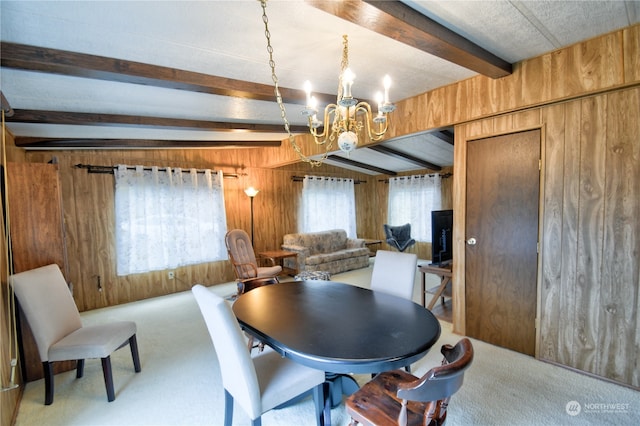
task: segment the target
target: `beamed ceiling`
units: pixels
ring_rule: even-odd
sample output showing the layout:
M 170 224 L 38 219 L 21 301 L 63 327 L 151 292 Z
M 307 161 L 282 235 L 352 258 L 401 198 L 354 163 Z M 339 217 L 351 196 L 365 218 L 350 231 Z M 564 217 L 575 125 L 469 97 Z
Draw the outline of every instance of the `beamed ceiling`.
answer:
M 280 110 L 275 101 L 261 5 L 258 1 L 55 1 L 1 1 L 1 78 L 2 106 L 7 112 L 7 128 L 15 137 L 17 145 L 29 149 L 55 149 L 206 148 L 213 149 L 278 146 L 286 139 Z M 480 74 L 496 79 L 510 74 L 514 63 L 639 22 L 639 1 L 352 1 L 268 1 L 267 13 L 277 77 L 293 133 L 307 132 L 305 117 L 300 113 L 305 102 L 303 82 L 310 79 L 321 105 L 335 102 L 343 34 L 349 34 L 350 66 L 356 74 L 354 97 L 371 100 L 385 73 L 392 76 L 391 101 L 398 101 Z M 330 164 L 371 174 L 391 174 L 425 168 L 436 170 L 453 164 L 453 130 L 440 129 L 391 140 L 347 155 L 338 151 L 330 156 Z

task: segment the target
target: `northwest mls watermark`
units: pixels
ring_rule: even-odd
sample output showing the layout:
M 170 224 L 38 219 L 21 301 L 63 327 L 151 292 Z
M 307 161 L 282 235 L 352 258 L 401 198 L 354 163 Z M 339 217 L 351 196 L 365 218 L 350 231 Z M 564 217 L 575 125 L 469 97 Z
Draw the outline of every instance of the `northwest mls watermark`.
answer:
M 581 403 L 577 401 L 570 401 L 566 404 L 565 409 L 566 413 L 571 416 L 577 416 L 581 414 L 597 413 L 598 414 L 622 414 L 629 413 L 630 407 L 629 403 L 610 402 L 604 403 Z

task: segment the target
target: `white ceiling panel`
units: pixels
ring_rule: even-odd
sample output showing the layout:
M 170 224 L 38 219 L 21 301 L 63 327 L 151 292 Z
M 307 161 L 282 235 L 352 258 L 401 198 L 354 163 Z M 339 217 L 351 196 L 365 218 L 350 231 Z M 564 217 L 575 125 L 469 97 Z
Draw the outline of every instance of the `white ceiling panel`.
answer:
M 1 0 L 0 5 L 0 38 L 3 43 L 15 43 L 137 62 L 266 85 L 273 85 L 260 2 L 253 0 L 199 1 L 20 1 Z M 280 111 L 274 100 L 253 100 L 145 85 L 22 70 L 3 66 L 0 70 L 0 83 L 2 94 L 14 110 L 101 114 L 270 125 L 275 126 L 271 132 L 198 131 L 115 125 L 109 127 L 8 121 L 7 128 L 17 137 L 94 139 L 107 138 L 189 141 L 268 141 L 285 139 Z M 313 82 L 315 92 L 337 93 L 343 34 L 349 35 L 350 67 L 355 71 L 354 97 L 370 100 L 387 72 L 392 77 L 391 100 L 395 102 L 474 76 L 475 72 L 315 8 L 303 1 L 269 0 L 266 6 L 278 82 L 284 88 L 301 89 L 305 80 Z M 593 1 L 515 0 L 449 1 L 406 0 L 406 4 L 511 64 L 639 22 L 640 1 L 598 0 Z M 453 164 L 453 146 L 429 134 L 420 134 L 383 143 L 399 151 L 417 156 L 439 166 Z M 354 152 L 349 158 L 398 171 L 414 170 L 417 165 L 369 150 Z M 286 104 L 287 118 L 294 125 L 306 125 L 300 105 Z

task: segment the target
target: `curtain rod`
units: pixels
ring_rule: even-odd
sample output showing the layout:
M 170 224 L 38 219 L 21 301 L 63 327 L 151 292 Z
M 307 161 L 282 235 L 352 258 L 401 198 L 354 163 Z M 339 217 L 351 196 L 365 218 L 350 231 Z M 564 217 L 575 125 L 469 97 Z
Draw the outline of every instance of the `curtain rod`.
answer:
M 101 174 L 114 174 L 114 170 L 118 167 L 116 166 L 106 166 L 96 165 L 80 164 L 76 164 L 74 168 L 86 169 L 88 173 Z M 238 178 L 240 174 L 235 174 L 223 173 L 223 178 Z M 158 167 L 158 171 L 167 171 L 167 167 Z M 127 166 L 127 169 L 131 170 L 135 170 L 137 168 L 132 166 Z M 203 169 L 197 169 L 196 172 L 199 173 L 203 173 L 206 171 Z M 143 167 L 143 170 L 148 171 L 153 169 L 150 167 Z
M 323 178 L 341 180 L 345 180 L 350 179 L 352 178 L 345 178 L 326 176 L 308 176 L 311 178 L 319 178 L 317 179 Z M 292 176 L 292 181 L 297 182 L 301 182 L 304 180 L 304 176 L 294 176 L 296 175 Z M 353 179 L 355 185 L 356 184 L 366 183 L 368 181 L 356 179 Z
M 396 177 L 396 179 L 402 179 L 416 177 L 420 178 L 424 178 L 425 176 L 432 177 L 433 177 L 440 174 L 434 174 L 420 175 L 404 176 Z M 445 173 L 439 176 L 444 179 L 448 178 L 454 175 L 453 174 L 453 173 Z M 380 179 L 379 182 L 389 183 L 389 179 Z

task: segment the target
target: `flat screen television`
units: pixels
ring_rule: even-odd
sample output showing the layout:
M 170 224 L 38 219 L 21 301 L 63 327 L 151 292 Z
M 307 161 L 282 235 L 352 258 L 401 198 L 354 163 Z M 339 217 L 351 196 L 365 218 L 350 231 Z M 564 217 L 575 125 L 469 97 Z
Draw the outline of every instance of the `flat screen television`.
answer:
M 437 266 L 448 266 L 452 261 L 452 241 L 453 219 L 453 210 L 439 210 L 431 212 L 432 247 L 432 265 Z

